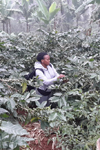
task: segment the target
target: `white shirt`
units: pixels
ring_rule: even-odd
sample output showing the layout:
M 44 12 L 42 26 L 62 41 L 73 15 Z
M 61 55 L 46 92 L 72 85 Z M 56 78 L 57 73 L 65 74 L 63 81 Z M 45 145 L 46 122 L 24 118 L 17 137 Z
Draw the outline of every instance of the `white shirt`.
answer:
M 36 76 L 38 76 L 38 78 L 43 80 L 43 86 L 39 87 L 40 89 L 45 90 L 51 85 L 54 83 L 55 80 L 56 82 L 59 75 L 56 71 L 52 64 L 48 65 L 47 68 L 44 68 L 40 62 L 35 62 L 35 66 L 34 66 L 36 70 L 36 68 L 40 68 L 44 71 L 42 72 L 41 70 L 37 69 L 36 72 Z

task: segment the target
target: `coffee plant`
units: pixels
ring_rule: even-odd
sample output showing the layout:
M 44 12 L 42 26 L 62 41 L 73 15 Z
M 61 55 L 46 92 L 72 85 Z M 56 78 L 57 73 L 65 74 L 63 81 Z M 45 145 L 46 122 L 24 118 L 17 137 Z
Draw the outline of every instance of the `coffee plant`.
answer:
M 82 39 L 80 36 L 83 32 L 75 30 L 61 34 L 56 32 L 48 33 L 40 30 L 35 33 L 20 33 L 17 35 L 13 34 L 9 35 L 4 32 L 0 32 L 0 144 L 2 150 L 10 149 L 17 149 L 19 150 L 20 146 L 28 146 L 27 141 L 35 140 L 31 138 L 22 137 L 28 134 L 26 130 L 22 128 L 21 123 L 26 123 L 41 120 L 41 126 L 47 135 L 52 133 L 50 132 L 55 132 L 57 141 L 57 147 L 61 147 L 62 150 L 96 150 L 96 142 L 100 135 L 100 70 L 100 36 L 96 34 L 97 35 L 91 35 L 91 38 L 88 36 Z M 53 104 L 56 103 L 57 105 L 56 109 L 49 107 L 45 107 L 46 103 L 44 101 L 41 105 L 38 101 L 39 97 L 36 93 L 34 89 L 29 92 L 25 90 L 28 84 L 37 88 L 43 82 L 38 80 L 38 78 L 34 78 L 28 81 L 24 77 L 33 67 L 36 60 L 36 56 L 40 51 L 44 51 L 48 52 L 51 58 L 51 63 L 53 63 L 58 73 L 62 73 L 66 75 L 65 81 L 67 78 L 68 82 L 63 82 L 58 80 L 55 84 L 50 87 L 53 91 L 53 96 L 49 99 Z M 20 110 L 25 111 L 26 115 L 19 115 Z M 56 128 L 59 130 L 53 130 Z

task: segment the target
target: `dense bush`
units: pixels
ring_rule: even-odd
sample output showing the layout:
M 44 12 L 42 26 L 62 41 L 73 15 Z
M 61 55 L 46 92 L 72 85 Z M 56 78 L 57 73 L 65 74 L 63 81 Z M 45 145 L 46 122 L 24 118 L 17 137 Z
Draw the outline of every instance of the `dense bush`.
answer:
M 44 130 L 46 126 L 48 128 L 44 131 L 50 135 L 50 128 L 51 130 L 55 127 L 59 127 L 59 130 L 56 131 L 56 135 L 58 142 L 58 147 L 62 146 L 62 150 L 89 150 L 87 149 L 95 150 L 96 141 L 99 137 L 100 125 L 99 127 L 100 115 L 100 92 L 99 94 L 100 88 L 100 62 L 99 58 L 100 52 L 100 44 L 99 35 L 98 37 L 94 35 L 93 36 L 82 39 L 80 37 L 81 32 L 74 30 L 65 34 L 39 32 L 29 34 L 21 33 L 17 35 L 13 34 L 9 35 L 3 32 L 0 33 L 0 98 L 0 125 L 0 141 L 3 149 L 13 149 L 21 145 L 27 145 L 26 141 L 33 139 L 24 139 L 20 136 L 27 134 L 25 130 L 22 129 L 18 122 L 21 121 L 34 121 L 37 119 L 41 119 L 41 126 Z M 51 102 L 57 102 L 59 107 L 55 109 L 45 108 L 45 103 L 39 104 L 37 100 L 40 98 L 36 94 L 34 89 L 30 92 L 25 92 L 26 86 L 27 84 L 34 85 L 37 87 L 41 84 L 38 79 L 34 79 L 27 81 L 22 77 L 33 67 L 36 60 L 36 55 L 41 51 L 47 51 L 51 57 L 51 61 L 59 73 L 64 73 L 69 80 L 69 82 L 62 84 L 61 82 L 57 81 L 51 88 L 55 90 L 54 96 L 50 98 Z M 24 118 L 18 115 L 18 109 L 23 109 L 28 112 L 28 116 Z M 30 109 L 29 104 L 34 101 L 36 102 L 37 108 Z M 9 128 L 14 126 L 13 131 Z M 8 139 L 11 142 L 7 143 Z

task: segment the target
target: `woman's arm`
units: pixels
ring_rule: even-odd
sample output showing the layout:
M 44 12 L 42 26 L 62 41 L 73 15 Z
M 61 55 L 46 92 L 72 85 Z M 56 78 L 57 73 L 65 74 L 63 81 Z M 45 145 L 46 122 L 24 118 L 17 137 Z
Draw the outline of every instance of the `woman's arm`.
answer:
M 51 66 L 54 72 L 55 76 L 59 76 L 59 75 L 53 65 L 51 63 Z
M 57 74 L 54 78 L 50 79 L 46 79 L 48 78 L 43 74 L 43 72 L 39 70 L 36 70 L 36 76 L 38 76 L 40 80 L 41 78 L 43 80 L 43 84 L 48 85 L 46 86 L 52 85 L 55 80 L 56 82 L 59 77 L 59 74 Z
M 59 79 L 64 77 L 66 76 L 62 74 L 58 74 L 56 70 L 52 64 L 51 64 L 54 72 L 56 77 L 57 75 Z

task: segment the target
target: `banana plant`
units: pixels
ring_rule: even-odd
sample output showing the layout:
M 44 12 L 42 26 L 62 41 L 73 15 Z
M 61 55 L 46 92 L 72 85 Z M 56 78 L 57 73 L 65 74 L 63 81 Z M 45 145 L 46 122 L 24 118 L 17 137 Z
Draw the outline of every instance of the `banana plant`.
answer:
M 21 4 L 18 0 L 17 3 L 17 4 L 19 7 L 18 13 L 19 13 L 23 16 L 24 20 L 22 21 L 26 22 L 26 30 L 28 33 L 29 29 L 29 24 L 32 20 L 32 16 L 31 15 L 34 10 L 34 5 L 33 5 L 31 0 L 22 0 Z
M 8 34 L 8 27 L 12 28 L 11 27 L 10 22 L 10 19 L 14 19 L 10 16 L 13 14 L 12 9 L 15 3 L 12 3 L 11 0 L 1 0 L 0 3 L 0 9 L 1 21 L 3 25 L 3 30 L 7 32 Z
M 87 5 L 96 3 L 99 4 L 100 4 L 100 0 L 88 0 L 84 2 L 83 3 L 83 4 L 78 7 L 75 12 L 77 15 L 77 13 L 81 13 L 86 7 Z
M 100 0 L 86 0 L 85 2 L 84 0 L 80 6 L 76 8 L 75 12 L 77 25 L 78 26 L 79 17 L 82 15 L 84 16 L 84 11 L 85 13 L 87 9 L 90 4 L 98 4 L 96 5 L 100 4 Z M 76 2 L 73 0 L 73 4 L 74 3 Z M 77 0 L 75 1 L 78 2 Z M 93 13 L 93 12 L 92 11 L 92 13 Z
M 49 24 L 52 19 L 54 19 L 55 16 L 60 9 L 58 8 L 56 8 L 56 4 L 57 6 L 56 2 L 53 2 L 49 8 L 49 11 L 42 0 L 37 0 L 38 5 L 39 7 L 39 11 L 37 13 L 38 16 L 45 24 Z

